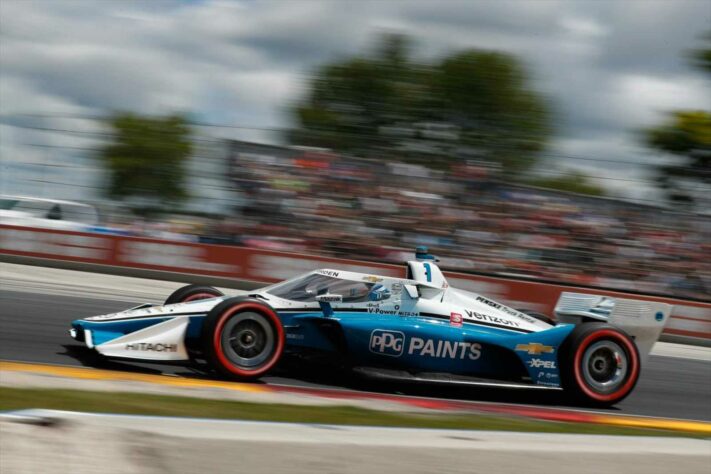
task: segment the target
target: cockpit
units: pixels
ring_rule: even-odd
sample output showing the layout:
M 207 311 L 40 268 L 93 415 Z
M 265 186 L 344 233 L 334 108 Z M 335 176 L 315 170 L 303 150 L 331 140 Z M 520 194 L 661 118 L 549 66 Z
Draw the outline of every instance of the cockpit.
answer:
M 383 286 L 373 282 L 349 280 L 318 273 L 314 273 L 270 287 L 264 291 L 274 296 L 292 301 L 307 302 L 315 302 L 318 295 L 331 294 L 342 295 L 342 303 L 355 303 L 371 301 L 375 298 L 370 294 L 376 292 Z

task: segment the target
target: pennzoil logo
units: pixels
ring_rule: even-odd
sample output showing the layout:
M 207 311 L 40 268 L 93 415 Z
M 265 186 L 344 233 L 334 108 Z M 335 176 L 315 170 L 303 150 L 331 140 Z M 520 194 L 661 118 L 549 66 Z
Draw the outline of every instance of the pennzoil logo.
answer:
M 545 345 L 538 343 L 531 343 L 527 344 L 517 344 L 515 350 L 525 352 L 531 355 L 539 355 L 545 353 L 554 353 L 555 351 L 554 347 Z

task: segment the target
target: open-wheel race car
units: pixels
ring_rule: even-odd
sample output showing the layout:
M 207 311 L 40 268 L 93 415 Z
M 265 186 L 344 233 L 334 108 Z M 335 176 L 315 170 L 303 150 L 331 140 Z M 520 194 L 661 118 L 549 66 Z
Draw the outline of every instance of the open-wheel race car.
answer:
M 105 356 L 150 361 L 203 361 L 224 375 L 239 380 L 251 380 L 266 375 L 285 355 L 314 354 L 342 362 L 342 366 L 376 378 L 522 388 L 562 390 L 586 404 L 613 405 L 631 393 L 640 375 L 641 366 L 670 316 L 670 304 L 577 293 L 562 293 L 555 307 L 556 320 L 536 312 L 514 309 L 486 297 L 449 286 L 434 257 L 419 247 L 414 260 L 407 262 L 405 278 L 372 275 L 334 269 L 321 269 L 239 296 L 228 296 L 209 286 L 190 285 L 177 290 L 161 305 L 144 304 L 121 312 L 90 317 L 71 322 L 70 336 Z

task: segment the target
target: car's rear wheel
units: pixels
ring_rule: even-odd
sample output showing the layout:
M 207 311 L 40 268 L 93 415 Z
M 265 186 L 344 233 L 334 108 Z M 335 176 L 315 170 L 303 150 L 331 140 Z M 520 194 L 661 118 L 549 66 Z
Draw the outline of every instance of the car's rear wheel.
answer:
M 166 299 L 165 304 L 170 304 L 181 303 L 203 299 L 219 297 L 224 295 L 222 292 L 211 286 L 197 285 L 192 284 L 182 287 L 175 291 Z
M 640 358 L 638 350 L 632 339 L 620 329 L 601 323 L 583 323 L 575 328 L 561 348 L 561 375 L 564 388 L 582 402 L 599 406 L 611 406 L 621 401 L 631 393 L 638 380 L 640 372 Z
M 285 344 L 285 334 L 279 317 L 271 307 L 257 300 L 240 297 L 227 299 L 216 306 L 206 316 L 202 331 L 202 341 L 203 351 L 209 363 L 224 375 L 241 380 L 251 380 L 265 375 L 280 360 Z

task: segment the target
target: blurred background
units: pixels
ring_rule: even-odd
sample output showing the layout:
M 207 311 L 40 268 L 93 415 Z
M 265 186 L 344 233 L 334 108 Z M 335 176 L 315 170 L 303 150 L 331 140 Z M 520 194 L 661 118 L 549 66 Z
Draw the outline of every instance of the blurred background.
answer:
M 453 1 L 441 2 L 407 1 L 218 1 L 206 0 L 117 2 L 2 0 L 0 12 L 0 223 L 260 248 L 375 261 L 401 262 L 415 245 L 429 245 L 445 269 L 564 282 L 709 300 L 711 289 L 711 10 L 707 1 Z

